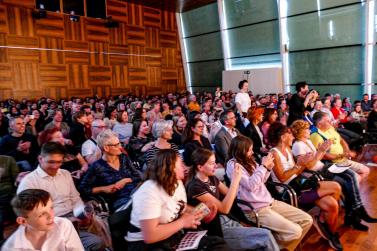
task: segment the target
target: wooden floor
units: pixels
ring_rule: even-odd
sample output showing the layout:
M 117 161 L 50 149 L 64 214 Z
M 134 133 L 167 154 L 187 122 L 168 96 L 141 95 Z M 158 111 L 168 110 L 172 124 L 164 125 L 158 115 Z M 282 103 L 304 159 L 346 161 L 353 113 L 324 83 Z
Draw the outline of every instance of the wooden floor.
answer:
M 369 227 L 369 232 L 364 232 L 358 231 L 343 225 L 344 211 L 342 208 L 338 223 L 339 228 L 340 240 L 343 245 L 343 251 L 377 251 L 377 223 L 366 223 Z M 360 188 L 362 199 L 367 210 L 372 217 L 377 217 L 377 167 L 370 167 L 370 174 L 367 179 L 360 184 Z M 304 241 L 301 250 L 304 251 L 322 251 L 333 250 L 328 244 L 326 240 L 322 239 L 313 227 L 312 227 Z

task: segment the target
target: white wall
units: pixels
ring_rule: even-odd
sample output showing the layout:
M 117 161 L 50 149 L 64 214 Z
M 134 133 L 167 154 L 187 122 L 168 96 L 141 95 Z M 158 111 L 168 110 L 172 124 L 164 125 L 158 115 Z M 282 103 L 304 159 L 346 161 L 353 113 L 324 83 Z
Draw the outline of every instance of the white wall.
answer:
M 244 79 L 248 80 L 249 84 L 249 88 L 253 93 L 255 95 L 259 94 L 274 93 L 283 93 L 283 83 L 282 68 L 275 67 L 277 68 L 246 69 L 244 70 L 231 70 L 222 72 L 222 81 L 223 85 L 222 87 L 225 92 L 231 90 L 235 92 L 239 92 L 238 85 L 239 81 Z M 246 70 L 250 72 L 250 74 L 246 74 Z

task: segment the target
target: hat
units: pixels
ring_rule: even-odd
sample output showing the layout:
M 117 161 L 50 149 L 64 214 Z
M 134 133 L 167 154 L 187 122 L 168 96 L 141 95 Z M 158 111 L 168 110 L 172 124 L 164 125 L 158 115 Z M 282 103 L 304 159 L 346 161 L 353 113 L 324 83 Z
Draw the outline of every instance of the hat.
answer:
M 349 162 L 348 161 L 344 161 L 346 162 L 337 163 L 330 166 L 328 170 L 329 171 L 332 173 L 341 173 L 350 168 L 351 166 Z

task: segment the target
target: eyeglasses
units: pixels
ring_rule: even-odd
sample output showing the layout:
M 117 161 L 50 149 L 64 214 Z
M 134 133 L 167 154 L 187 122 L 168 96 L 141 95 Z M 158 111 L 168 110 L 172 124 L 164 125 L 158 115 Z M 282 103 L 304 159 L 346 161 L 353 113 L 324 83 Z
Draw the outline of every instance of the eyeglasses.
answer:
M 107 144 L 107 146 L 116 147 L 118 147 L 122 144 L 119 142 L 115 144 Z
M 49 160 L 45 162 L 52 165 L 55 164 L 59 164 L 59 165 L 63 164 L 63 161 L 59 161 Z
M 93 126 L 91 127 L 98 128 L 106 128 L 106 126 Z

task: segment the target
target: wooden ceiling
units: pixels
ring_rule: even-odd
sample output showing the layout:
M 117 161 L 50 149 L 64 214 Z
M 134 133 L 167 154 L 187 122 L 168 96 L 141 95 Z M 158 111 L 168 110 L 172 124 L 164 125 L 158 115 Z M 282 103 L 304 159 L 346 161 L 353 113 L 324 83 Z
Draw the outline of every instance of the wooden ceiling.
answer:
M 141 0 L 143 1 L 137 0 L 121 0 L 125 2 L 130 2 L 143 5 L 170 11 L 177 12 L 183 12 L 197 8 L 208 4 L 216 2 L 216 0 Z

